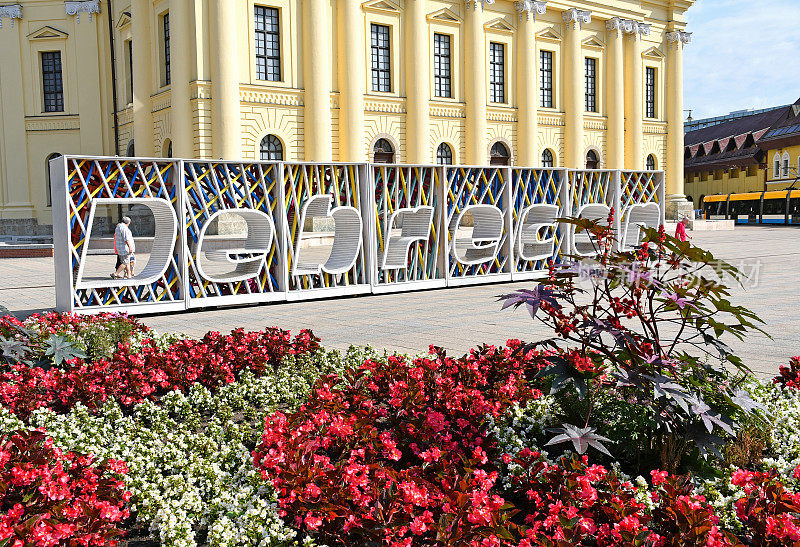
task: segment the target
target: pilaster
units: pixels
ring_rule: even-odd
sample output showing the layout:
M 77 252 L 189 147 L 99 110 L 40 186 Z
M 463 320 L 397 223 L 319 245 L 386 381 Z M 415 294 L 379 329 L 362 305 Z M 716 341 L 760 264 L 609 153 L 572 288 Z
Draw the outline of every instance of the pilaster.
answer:
M 518 32 L 518 50 L 517 81 L 519 97 L 518 121 L 518 152 L 519 164 L 527 166 L 535 166 L 541 163 L 538 150 L 538 120 L 539 86 L 538 63 L 536 45 L 536 16 L 546 14 L 546 1 L 525 0 L 514 3 L 519 14 L 520 20 Z
M 676 30 L 666 33 L 667 49 L 667 77 L 666 86 L 669 91 L 668 96 L 666 113 L 667 121 L 667 138 L 665 171 L 666 181 L 667 207 L 671 217 L 676 218 L 687 209 L 684 193 L 684 175 L 683 152 L 684 142 L 683 119 L 683 49 L 691 40 L 691 33 Z
M 581 35 L 582 25 L 591 22 L 591 12 L 573 8 L 563 12 L 565 42 L 564 61 L 565 133 L 565 166 L 569 168 L 585 168 L 584 147 L 584 122 L 585 100 L 584 92 L 585 86 L 583 74 L 584 64 L 583 60 Z
M 465 40 L 466 44 L 466 60 L 471 72 L 466 78 L 466 163 L 474 165 L 484 165 L 488 163 L 487 136 L 487 89 L 486 66 L 486 46 L 483 25 L 483 14 L 484 4 L 493 4 L 495 0 L 466 0 Z
M 302 0 L 303 31 L 303 58 L 305 97 L 304 128 L 305 160 L 323 162 L 330 161 L 332 157 L 332 138 L 330 100 L 330 57 L 329 24 L 327 12 L 328 1 L 320 0 Z
M 623 28 L 627 36 L 625 45 L 627 61 L 624 81 L 626 86 L 625 111 L 625 168 L 633 170 L 640 170 L 644 168 L 643 133 L 643 69 L 641 35 L 649 33 L 649 25 L 644 25 L 628 20 Z
M 100 37 L 99 27 L 100 23 L 99 17 L 92 17 L 92 15 L 101 13 L 98 1 L 86 2 L 65 2 L 65 15 L 75 16 L 77 57 L 82 61 L 77 64 L 78 76 L 80 83 L 80 92 L 78 96 L 78 111 L 80 119 L 80 149 L 83 154 L 92 155 L 103 154 L 104 148 L 103 121 L 101 117 L 101 85 L 99 67 L 102 63 L 98 41 Z M 81 13 L 85 14 L 81 20 Z
M 406 127 L 406 147 L 406 161 L 413 164 L 432 163 L 429 135 L 429 103 L 430 95 L 428 34 L 426 16 L 426 0 L 405 0 L 405 30 L 406 38 L 405 73 L 407 104 Z
M 0 134 L 0 182 L 2 182 L 2 218 L 24 218 L 33 216 L 33 209 L 30 198 L 27 145 L 24 108 L 23 104 L 22 65 L 20 51 L 23 29 L 21 25 L 5 24 L 0 30 L 0 49 L 3 59 L 0 66 L 0 118 L 3 130 Z M 22 8 L 9 14 L 9 11 L 0 12 L 0 17 L 8 17 L 11 23 L 22 18 Z
M 194 0 L 179 0 L 170 3 L 170 27 L 171 37 L 170 44 L 171 66 L 171 108 L 170 112 L 171 122 L 171 136 L 174 156 L 180 158 L 195 157 L 194 140 L 192 122 L 192 111 L 189 82 L 193 80 L 195 61 L 194 63 L 195 41 L 192 31 L 194 19 Z
M 338 20 L 338 75 L 340 95 L 339 104 L 339 160 L 347 162 L 362 162 L 366 160 L 366 148 L 363 137 L 364 127 L 364 95 L 366 87 L 366 81 L 364 21 L 360 1 L 341 1 L 337 1 Z
M 212 54 L 210 64 L 212 80 L 211 84 L 212 94 L 212 153 L 215 158 L 234 160 L 241 158 L 241 114 L 239 93 L 238 48 L 238 36 L 236 22 L 236 14 L 237 4 L 236 0 L 209 0 L 211 8 L 209 13 L 210 17 Z
M 612 169 L 621 169 L 625 167 L 625 100 L 623 39 L 624 25 L 624 20 L 620 18 L 614 18 L 606 22 L 606 27 L 609 32 L 609 37 L 607 49 L 607 68 L 606 87 L 608 128 L 607 139 L 607 166 Z
M 153 91 L 153 69 L 151 61 L 151 46 L 153 42 L 150 22 L 151 18 L 152 4 L 149 0 L 131 0 L 132 49 L 133 79 L 133 135 L 135 154 L 140 157 L 152 157 L 155 153 L 151 95 Z

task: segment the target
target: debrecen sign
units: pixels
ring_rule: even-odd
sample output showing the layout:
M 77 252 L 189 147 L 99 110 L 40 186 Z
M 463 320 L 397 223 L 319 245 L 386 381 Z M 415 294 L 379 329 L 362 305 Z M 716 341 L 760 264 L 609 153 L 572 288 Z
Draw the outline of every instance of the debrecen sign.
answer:
M 664 220 L 664 173 L 653 171 L 576 170 L 493 167 L 248 162 L 64 156 L 51 161 L 57 309 L 64 311 L 148 313 L 190 308 L 423 289 L 534 278 L 565 254 L 592 255 L 592 242 L 555 219 L 572 216 L 606 219 L 612 206 L 617 212 L 614 226 L 621 245 L 633 245 L 640 237 L 639 225 L 657 226 Z M 121 210 L 132 212 L 135 232 L 147 226 L 147 236 L 136 237 L 137 261 L 133 278 L 112 280 L 113 243 L 108 235 Z

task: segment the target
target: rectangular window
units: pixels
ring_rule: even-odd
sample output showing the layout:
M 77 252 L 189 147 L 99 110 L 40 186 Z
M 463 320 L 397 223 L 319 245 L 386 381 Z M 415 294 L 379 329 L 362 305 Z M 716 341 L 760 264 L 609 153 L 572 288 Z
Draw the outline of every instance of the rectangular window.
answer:
M 504 44 L 490 42 L 490 101 L 496 103 L 505 103 L 504 54 Z
M 279 18 L 279 12 L 277 8 L 273 8 L 261 6 L 254 6 L 255 30 L 256 62 L 256 78 L 260 80 L 273 81 L 281 81 L 280 41 Z
M 44 112 L 63 112 L 64 110 L 61 51 L 41 52 L 44 107 Z
M 540 106 L 544 108 L 554 108 L 553 97 L 553 52 L 549 51 L 540 51 L 540 89 L 541 99 Z
M 597 95 L 596 76 L 596 70 L 597 60 L 594 58 L 585 57 L 585 108 L 587 112 L 597 112 L 597 108 L 596 99 Z
M 127 40 L 125 43 L 125 58 L 127 73 L 126 77 L 127 91 L 127 99 L 126 103 L 133 103 L 133 71 L 132 48 L 132 40 Z
M 434 89 L 436 97 L 452 98 L 451 73 L 451 36 L 437 33 L 434 36 Z
M 390 50 L 390 27 L 383 25 L 371 24 L 371 60 L 372 90 L 378 92 L 391 92 L 391 73 Z
M 645 94 L 646 110 L 645 114 L 647 118 L 656 118 L 656 69 L 651 67 L 646 67 L 646 83 Z
M 171 66 L 170 43 L 169 14 L 167 13 L 162 16 L 163 44 L 163 49 L 164 71 L 163 86 L 169 85 L 171 82 Z

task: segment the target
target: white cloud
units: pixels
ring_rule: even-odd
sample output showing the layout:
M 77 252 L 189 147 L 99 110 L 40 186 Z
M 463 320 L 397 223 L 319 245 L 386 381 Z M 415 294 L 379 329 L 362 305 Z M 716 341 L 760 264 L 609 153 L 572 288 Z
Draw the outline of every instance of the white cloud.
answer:
M 685 49 L 684 70 L 685 108 L 692 109 L 694 118 L 722 115 L 734 110 L 775 106 L 794 102 L 800 95 L 800 4 L 797 0 L 762 0 L 755 5 L 752 0 L 699 0 L 688 12 L 688 31 L 693 32 L 692 41 Z

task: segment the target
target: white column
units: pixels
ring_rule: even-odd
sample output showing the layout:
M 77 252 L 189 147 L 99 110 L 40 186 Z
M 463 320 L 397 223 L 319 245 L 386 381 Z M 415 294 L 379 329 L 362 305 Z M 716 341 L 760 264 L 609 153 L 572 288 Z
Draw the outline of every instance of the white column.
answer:
M 132 34 L 133 94 L 133 130 L 135 154 L 140 157 L 153 157 L 155 153 L 151 95 L 153 91 L 153 68 L 151 60 L 151 49 L 153 41 L 151 33 L 151 19 L 152 3 L 148 0 L 132 0 L 131 5 Z
M 212 53 L 210 66 L 212 80 L 211 84 L 212 96 L 212 155 L 216 158 L 231 160 L 241 159 L 241 121 L 239 87 L 238 55 L 236 15 L 237 4 L 236 0 L 210 0 L 209 16 L 210 20 Z
M 609 33 L 609 39 L 607 49 L 607 83 L 606 87 L 608 126 L 607 139 L 607 152 L 608 168 L 615 169 L 624 169 L 625 155 L 625 110 L 623 40 L 623 33 L 624 19 L 614 18 L 606 22 Z
M 538 62 L 536 44 L 536 16 L 546 13 L 546 1 L 526 0 L 515 2 L 515 6 L 520 16 L 520 22 L 518 34 L 518 51 L 517 80 L 519 97 L 518 104 L 518 161 L 521 166 L 530 167 L 538 166 L 541 162 L 538 151 L 538 121 L 539 85 Z
M 360 0 L 339 0 L 337 4 L 338 14 L 338 55 L 339 103 L 339 160 L 349 162 L 362 162 L 366 160 L 366 145 L 364 141 L 364 95 L 366 87 L 366 73 L 365 56 L 366 48 L 363 17 Z
M 667 136 L 665 173 L 666 179 L 666 192 L 668 199 L 677 200 L 684 200 L 684 174 L 683 151 L 684 146 L 683 99 L 683 47 L 691 41 L 691 33 L 680 31 L 673 31 L 666 34 L 668 47 L 666 88 L 668 97 L 666 114 L 667 122 Z
M 466 27 L 465 31 L 466 53 L 466 66 L 470 68 L 465 77 L 466 81 L 465 95 L 466 101 L 466 163 L 474 165 L 487 165 L 487 90 L 486 67 L 486 46 L 483 25 L 483 11 L 484 3 L 492 4 L 495 0 L 466 0 Z
M 429 134 L 430 91 L 429 62 L 429 41 L 426 17 L 426 0 L 405 0 L 405 79 L 407 103 L 406 126 L 406 162 L 414 164 L 433 162 Z
M 581 30 L 582 24 L 591 22 L 591 12 L 574 8 L 563 12 L 563 17 L 565 32 L 564 71 L 565 101 L 565 166 L 569 168 L 576 168 L 581 169 L 585 167 L 584 148 L 584 125 L 585 97 L 584 64 L 582 52 Z
M 180 158 L 188 158 L 195 157 L 194 140 L 192 125 L 192 111 L 190 99 L 190 82 L 193 78 L 194 70 L 194 65 L 192 52 L 196 51 L 195 40 L 191 30 L 194 19 L 194 0 L 175 0 L 170 3 L 170 26 L 171 38 L 170 42 L 171 68 L 171 136 L 173 147 L 173 156 Z
M 304 99 L 305 104 L 304 121 L 305 159 L 309 161 L 331 162 L 332 154 L 332 141 L 330 95 L 330 56 L 329 25 L 327 6 L 329 2 L 322 0 L 303 0 L 303 17 Z

